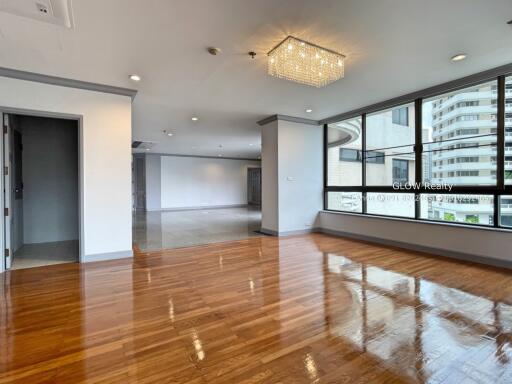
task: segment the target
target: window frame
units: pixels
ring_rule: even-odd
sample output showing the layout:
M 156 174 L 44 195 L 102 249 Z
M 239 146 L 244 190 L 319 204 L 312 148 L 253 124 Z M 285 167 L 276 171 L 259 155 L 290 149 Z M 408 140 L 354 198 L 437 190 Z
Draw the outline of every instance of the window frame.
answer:
M 493 224 L 489 225 L 454 222 L 448 224 L 458 226 L 468 226 L 485 229 L 493 229 L 512 230 L 512 227 L 501 226 L 500 203 L 502 195 L 512 195 L 512 184 L 505 184 L 505 138 L 506 78 L 512 75 L 512 63 L 505 66 L 482 72 L 386 101 L 328 118 L 319 123 L 323 125 L 324 135 L 324 210 L 347 214 L 402 219 L 402 216 L 385 216 L 373 214 L 367 212 L 366 198 L 368 193 L 415 193 L 415 217 L 407 220 L 440 224 L 447 224 L 438 220 L 421 218 L 421 195 L 433 193 L 447 195 L 453 194 L 476 195 L 493 195 Z M 486 83 L 491 81 L 496 81 L 496 131 L 496 177 L 497 181 L 496 185 L 469 186 L 463 185 L 453 186 L 451 190 L 435 191 L 426 188 L 423 184 L 423 164 L 422 160 L 423 150 L 422 133 L 423 125 L 422 112 L 423 100 Z M 413 148 L 415 159 L 415 183 L 421 186 L 414 190 L 397 190 L 390 186 L 368 186 L 366 182 L 366 119 L 367 115 L 393 108 L 398 108 L 414 102 L 415 130 L 415 143 Z M 328 124 L 352 118 L 361 118 L 362 154 L 362 182 L 360 186 L 328 186 L 327 137 Z M 327 208 L 327 192 L 360 192 L 362 196 L 362 212 L 347 212 Z

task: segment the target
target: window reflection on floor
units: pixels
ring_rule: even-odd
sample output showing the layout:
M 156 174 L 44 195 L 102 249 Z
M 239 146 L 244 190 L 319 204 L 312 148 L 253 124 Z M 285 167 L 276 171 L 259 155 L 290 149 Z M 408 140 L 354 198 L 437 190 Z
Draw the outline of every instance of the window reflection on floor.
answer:
M 509 362 L 512 357 L 512 305 L 497 302 L 456 289 L 437 284 L 422 278 L 415 278 L 377 267 L 355 262 L 343 256 L 329 253 L 326 256 L 329 273 L 337 275 L 338 279 L 327 278 L 328 292 L 338 292 L 341 285 L 351 293 L 353 301 L 348 308 L 327 310 L 332 320 L 331 333 L 350 341 L 359 349 L 385 362 L 389 369 L 407 373 L 412 379 L 423 382 L 427 376 L 431 380 L 449 380 L 445 375 L 455 376 L 459 372 L 471 372 L 471 377 L 479 375 L 480 382 L 492 381 L 493 377 L 500 377 L 504 374 L 510 374 Z M 494 372 L 496 376 L 490 376 L 488 372 Z

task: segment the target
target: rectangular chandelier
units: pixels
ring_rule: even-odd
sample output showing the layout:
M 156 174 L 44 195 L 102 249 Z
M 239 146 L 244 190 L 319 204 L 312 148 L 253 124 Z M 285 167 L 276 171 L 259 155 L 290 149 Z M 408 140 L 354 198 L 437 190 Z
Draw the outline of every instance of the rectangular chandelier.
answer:
M 338 80 L 344 77 L 344 62 L 345 56 L 336 52 L 291 36 L 289 36 L 280 43 L 268 53 L 268 74 L 272 76 L 320 88 Z

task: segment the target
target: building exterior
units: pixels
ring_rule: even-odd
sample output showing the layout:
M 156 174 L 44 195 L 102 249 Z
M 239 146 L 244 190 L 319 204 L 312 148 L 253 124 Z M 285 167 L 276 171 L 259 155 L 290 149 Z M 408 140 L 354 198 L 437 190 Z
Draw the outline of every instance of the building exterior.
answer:
M 424 148 L 432 153 L 432 182 L 466 186 L 496 185 L 497 153 L 497 85 L 494 81 L 460 91 L 438 97 L 430 101 L 432 114 L 432 138 L 434 143 Z M 458 195 L 432 200 L 429 209 L 429 219 L 489 225 L 493 225 L 493 199 L 486 196 L 462 196 Z M 506 123 L 505 178 L 509 180 L 512 176 L 512 113 L 506 113 Z M 511 205 L 507 203 L 507 199 L 501 199 L 501 221 L 511 223 L 512 215 Z M 512 82 L 509 78 L 506 85 L 507 106 L 509 110 L 512 105 Z

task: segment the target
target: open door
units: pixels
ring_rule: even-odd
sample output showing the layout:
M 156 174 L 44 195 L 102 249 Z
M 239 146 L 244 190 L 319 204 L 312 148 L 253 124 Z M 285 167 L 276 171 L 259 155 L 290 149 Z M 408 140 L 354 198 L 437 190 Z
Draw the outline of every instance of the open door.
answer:
M 12 211 L 11 176 L 10 167 L 12 156 L 11 150 L 12 146 L 12 131 L 10 123 L 10 116 L 4 113 L 2 118 L 3 122 L 3 143 L 4 165 L 4 191 L 3 195 L 4 205 L 4 241 L 5 269 L 7 270 L 11 268 L 12 260 L 12 235 L 10 213 Z

